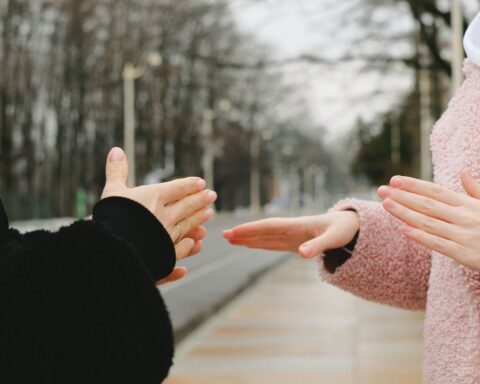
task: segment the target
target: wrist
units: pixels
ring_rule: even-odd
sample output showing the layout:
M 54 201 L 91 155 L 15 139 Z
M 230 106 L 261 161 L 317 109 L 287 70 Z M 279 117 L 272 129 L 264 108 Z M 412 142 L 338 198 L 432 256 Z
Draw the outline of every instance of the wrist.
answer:
M 351 208 L 340 212 L 344 212 L 346 216 L 347 214 L 349 217 L 350 222 L 351 220 L 352 226 L 355 230 L 355 233 L 359 231 L 360 229 L 360 217 L 357 211 Z

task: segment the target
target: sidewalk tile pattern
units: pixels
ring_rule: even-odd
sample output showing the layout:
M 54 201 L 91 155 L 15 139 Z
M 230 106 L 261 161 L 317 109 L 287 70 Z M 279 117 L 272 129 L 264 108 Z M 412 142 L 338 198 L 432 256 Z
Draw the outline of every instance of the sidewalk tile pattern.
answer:
M 421 384 L 423 315 L 366 302 L 321 282 L 317 275 L 315 262 L 292 258 L 270 273 L 244 295 L 229 306 L 212 324 L 186 340 L 187 346 L 177 358 L 171 374 L 164 384 L 381 384 Z

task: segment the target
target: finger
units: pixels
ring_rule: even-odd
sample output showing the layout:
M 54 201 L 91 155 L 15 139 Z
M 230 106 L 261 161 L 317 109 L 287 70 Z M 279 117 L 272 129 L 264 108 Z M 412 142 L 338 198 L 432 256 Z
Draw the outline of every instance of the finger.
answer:
M 407 225 L 403 225 L 399 230 L 409 238 L 430 249 L 442 254 L 455 260 L 463 264 L 462 256 L 466 254 L 464 247 L 461 246 L 455 242 L 432 234 L 417 228 L 412 227 Z
M 470 196 L 476 199 L 480 199 L 480 184 L 475 181 L 472 176 L 469 170 L 468 169 L 464 169 L 461 173 L 461 179 L 462 185 L 466 193 Z
M 196 177 L 188 177 L 184 178 L 175 180 L 168 182 L 157 184 L 156 186 L 160 195 L 165 204 L 172 203 L 182 199 L 192 194 L 202 191 L 205 187 L 206 183 L 203 179 Z
M 195 245 L 195 241 L 189 238 L 185 238 L 181 240 L 175 245 L 176 260 L 178 261 L 183 259 L 187 257 L 188 256 Z
M 395 217 L 408 225 L 425 231 L 431 234 L 450 239 L 456 233 L 454 225 L 441 220 L 418 213 L 388 198 L 383 203 L 384 208 Z
M 105 172 L 106 178 L 106 184 L 105 188 L 119 187 L 126 187 L 127 180 L 128 174 L 128 165 L 126 156 L 124 152 L 121 148 L 115 147 L 110 150 L 110 151 L 107 157 Z
M 322 254 L 326 251 L 332 249 L 341 247 L 345 245 L 345 242 L 342 243 L 342 238 L 339 236 L 338 231 L 331 228 L 328 228 L 323 234 L 312 239 L 300 245 L 297 251 L 299 255 L 305 258 L 311 258 Z
M 263 241 L 260 243 L 256 242 L 231 240 L 229 243 L 235 246 L 242 246 L 253 249 L 269 250 L 274 251 L 293 251 L 288 244 L 277 241 Z
M 453 206 L 460 206 L 468 202 L 468 197 L 464 195 L 451 191 L 436 184 L 429 182 L 405 176 L 394 176 L 390 181 L 390 186 L 394 188 L 398 188 L 409 192 L 424 196 L 443 203 Z
M 268 233 L 273 234 L 285 231 L 288 228 L 292 225 L 292 219 L 284 218 L 270 218 L 251 222 L 240 225 L 228 230 L 224 230 L 224 235 L 228 238 L 244 237 L 253 236 L 259 234 Z
M 460 223 L 464 221 L 464 218 L 458 212 L 459 207 L 454 207 L 427 197 L 398 189 L 385 186 L 381 186 L 378 190 L 378 195 L 383 199 L 389 198 L 406 207 L 430 217 L 433 217 L 451 223 Z
M 161 285 L 173 282 L 182 278 L 187 274 L 187 268 L 183 267 L 175 267 L 173 271 L 166 277 L 156 282 L 157 285 Z
M 246 243 L 250 243 L 255 244 L 255 243 L 260 244 L 263 242 L 285 242 L 286 238 L 286 234 L 280 234 L 276 235 L 266 234 L 266 235 L 247 237 L 243 237 L 228 239 L 229 241 L 233 241 L 238 244 Z
M 177 242 L 184 237 L 194 229 L 209 220 L 214 216 L 214 211 L 211 209 L 204 209 L 199 211 L 198 211 L 187 219 L 181 221 L 175 225 L 172 226 L 169 230 L 172 239 L 174 239 L 174 242 Z
M 192 230 L 188 233 L 187 233 L 185 237 L 191 238 L 196 241 L 199 241 L 204 239 L 206 235 L 207 231 L 205 227 L 201 226 L 198 226 Z
M 197 241 L 194 246 L 191 250 L 187 257 L 193 256 L 199 253 L 200 253 L 203 248 L 203 244 L 201 240 L 199 241 Z
M 191 216 L 196 212 L 200 210 L 213 203 L 217 199 L 217 194 L 213 191 L 205 190 L 186 197 L 183 199 L 173 204 L 167 208 L 169 212 L 169 217 L 171 218 L 172 222 L 177 223 Z M 189 229 L 185 232 L 188 233 Z

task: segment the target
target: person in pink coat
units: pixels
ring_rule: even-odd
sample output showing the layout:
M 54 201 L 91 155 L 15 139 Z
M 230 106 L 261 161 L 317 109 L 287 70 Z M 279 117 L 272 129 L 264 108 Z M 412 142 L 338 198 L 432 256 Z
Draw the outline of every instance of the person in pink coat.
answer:
M 393 176 L 389 186 L 380 186 L 378 193 L 384 203 L 348 199 L 340 201 L 325 215 L 294 218 L 275 218 L 249 223 L 224 231 L 224 235 L 232 244 L 264 249 L 294 251 L 305 257 L 319 256 L 321 277 L 326 281 L 366 299 L 406 309 L 426 311 L 424 339 L 424 383 L 429 384 L 480 384 L 480 185 L 476 180 L 480 180 L 480 13 L 471 24 L 465 36 L 464 43 L 468 57 L 463 68 L 467 79 L 451 101 L 447 110 L 434 128 L 431 136 L 434 176 L 433 183 L 402 176 Z

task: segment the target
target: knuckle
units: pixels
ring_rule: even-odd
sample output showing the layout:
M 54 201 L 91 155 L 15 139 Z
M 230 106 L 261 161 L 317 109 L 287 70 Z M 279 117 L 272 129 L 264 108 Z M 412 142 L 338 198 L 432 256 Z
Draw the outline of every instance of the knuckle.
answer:
M 471 212 L 473 211 L 467 211 L 469 212 L 465 212 L 466 220 L 468 224 L 468 227 L 473 228 L 478 228 L 480 225 L 480 218 L 475 211 L 475 213 Z
M 468 228 L 476 228 L 480 227 L 480 218 L 474 213 L 470 210 L 460 210 L 462 211 L 456 213 L 456 219 L 460 224 L 461 222 L 461 227 Z
M 177 259 L 181 259 L 184 255 L 185 254 L 184 247 L 183 248 L 181 244 L 180 244 L 175 247 L 175 248 Z
M 423 228 L 429 232 L 435 229 L 437 225 L 437 220 L 436 220 L 433 218 L 429 217 L 425 217 L 423 220 L 422 224 Z
M 187 239 L 183 239 L 183 241 L 181 243 L 182 249 L 184 253 L 188 253 L 190 247 L 191 241 L 190 243 L 190 239 L 186 238 Z
M 428 199 L 422 199 L 420 206 L 421 206 L 421 210 L 426 213 L 431 213 L 435 210 L 436 206 L 436 204 L 434 200 Z
M 202 199 L 201 204 L 203 205 L 207 205 L 209 203 L 210 199 L 210 190 L 207 190 L 202 192 Z
M 434 199 L 436 199 L 442 196 L 443 189 L 439 186 L 435 184 L 433 186 L 432 184 L 431 192 L 433 196 Z
M 198 179 L 194 177 L 189 177 L 184 179 L 186 188 L 189 192 L 194 191 L 196 191 L 198 188 Z
M 458 241 L 462 244 L 471 244 L 475 242 L 478 238 L 478 236 L 473 229 L 469 228 L 466 230 L 462 230 L 462 227 L 458 236 Z
M 187 178 L 189 179 L 190 188 L 193 190 L 197 190 L 198 188 L 200 179 L 196 177 L 191 177 Z
M 204 218 L 204 211 L 201 211 L 192 216 L 190 220 L 192 224 L 192 226 L 197 226 L 201 224 L 205 221 Z
M 188 199 L 186 202 L 186 211 L 189 212 L 194 212 L 196 209 L 198 203 L 197 203 L 196 199 Z
M 461 246 L 457 246 L 452 253 L 452 258 L 454 259 L 461 264 L 466 265 L 470 264 L 471 259 L 471 255 L 470 255 L 468 250 Z
M 181 194 L 185 194 L 188 191 L 189 187 L 188 183 L 186 183 L 184 179 L 180 179 L 178 180 L 177 181 L 177 185 L 178 189 Z
M 165 184 L 170 185 L 171 188 L 180 193 L 184 193 L 184 191 L 188 189 L 188 185 L 185 181 L 185 179 L 177 179 L 170 181 L 165 183 Z
M 192 229 L 194 226 L 194 225 L 191 218 L 187 218 L 189 219 L 185 219 L 182 223 L 181 222 L 184 234 L 188 234 Z
M 438 252 L 442 253 L 446 252 L 446 248 L 447 248 L 444 242 L 439 238 L 436 237 L 431 240 L 433 248 L 437 250 Z
M 208 192 L 206 191 L 202 191 L 192 196 L 191 201 L 191 206 L 192 210 L 197 210 L 201 207 L 206 205 L 208 200 Z

